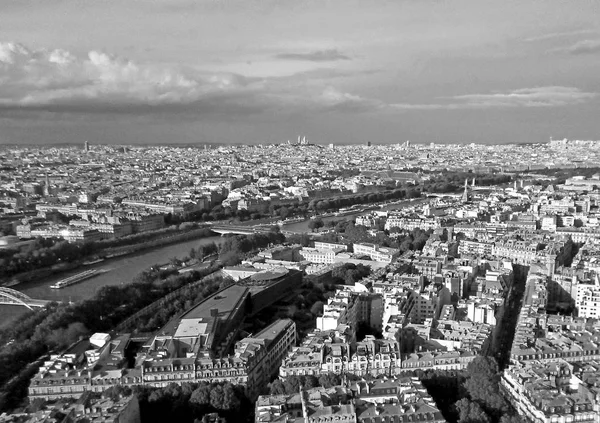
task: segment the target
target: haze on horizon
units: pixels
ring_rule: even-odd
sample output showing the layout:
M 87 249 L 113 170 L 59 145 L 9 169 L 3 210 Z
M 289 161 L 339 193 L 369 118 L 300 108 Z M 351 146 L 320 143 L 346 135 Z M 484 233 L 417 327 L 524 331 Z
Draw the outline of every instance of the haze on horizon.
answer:
M 46 0 L 42 1 L 3 0 L 0 9 L 0 143 L 89 143 L 106 144 L 259 143 L 282 142 L 301 134 L 318 143 L 396 143 L 400 142 L 475 143 L 541 142 L 549 138 L 600 139 L 600 79 L 600 3 L 556 0 L 511 0 L 503 2 L 484 0 L 384 0 L 373 2 L 354 0 L 173 0 L 89 1 Z

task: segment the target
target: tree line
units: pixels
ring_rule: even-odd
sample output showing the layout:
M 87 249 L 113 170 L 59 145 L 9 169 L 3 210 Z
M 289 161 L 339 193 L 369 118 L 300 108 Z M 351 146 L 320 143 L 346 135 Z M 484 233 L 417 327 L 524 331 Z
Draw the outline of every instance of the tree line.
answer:
M 435 401 L 446 420 L 452 423 L 519 423 L 523 422 L 511 405 L 504 397 L 500 391 L 501 372 L 495 359 L 491 357 L 477 356 L 464 371 L 438 371 L 418 372 L 418 376 L 422 381 L 424 386 Z
M 299 393 L 300 388 L 307 389 L 318 387 L 330 388 L 341 384 L 342 380 L 340 375 L 333 373 L 324 373 L 318 376 L 306 375 L 298 376 L 294 375 L 287 377 L 284 379 L 276 379 L 268 385 L 270 395 L 291 395 Z
M 197 423 L 204 423 L 208 414 L 216 413 L 228 422 L 254 422 L 253 404 L 247 396 L 244 387 L 226 382 L 209 383 L 205 382 L 193 383 L 185 382 L 181 384 L 172 383 L 163 388 L 159 388 L 140 385 L 131 388 L 119 386 L 111 387 L 103 394 L 112 398 L 117 398 L 121 396 L 136 395 L 139 401 L 141 422 L 149 423 L 162 423 L 167 421 Z

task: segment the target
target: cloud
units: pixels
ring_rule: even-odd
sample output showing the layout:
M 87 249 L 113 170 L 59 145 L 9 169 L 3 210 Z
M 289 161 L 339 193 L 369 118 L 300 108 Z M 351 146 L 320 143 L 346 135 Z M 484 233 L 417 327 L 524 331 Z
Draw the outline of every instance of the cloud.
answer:
M 562 54 L 579 55 L 592 54 L 600 52 L 600 39 L 584 39 L 576 42 L 568 46 L 555 48 L 548 50 L 548 53 L 553 54 Z
M 485 94 L 472 94 L 441 98 L 436 103 L 387 103 L 377 99 L 366 98 L 353 94 L 340 91 L 332 87 L 328 87 L 314 100 L 320 110 L 327 111 L 374 112 L 422 111 L 441 110 L 463 110 L 544 107 L 553 107 L 574 105 L 583 103 L 596 97 L 597 93 L 585 92 L 573 87 L 549 86 L 545 87 L 524 88 L 506 92 L 497 92 Z
M 386 102 L 376 98 L 369 98 L 341 90 L 333 85 L 343 83 L 333 77 L 352 76 L 347 74 L 308 72 L 284 77 L 252 78 L 230 73 L 207 73 L 170 67 L 139 64 L 127 59 L 92 50 L 82 56 L 63 50 L 33 50 L 16 43 L 0 43 L 0 108 L 4 114 L 11 111 L 27 112 L 31 111 L 76 113 L 97 115 L 115 113 L 132 115 L 177 116 L 183 119 L 197 119 L 217 115 L 226 119 L 262 114 L 280 115 L 285 114 L 307 114 L 323 112 L 352 113 L 391 113 L 412 110 L 445 110 L 523 107 L 547 107 L 580 104 L 596 97 L 596 93 L 582 91 L 576 88 L 555 86 L 517 89 L 513 91 L 462 95 L 437 99 L 431 103 Z
M 342 61 L 347 60 L 352 60 L 348 55 L 343 54 L 336 49 L 330 49 L 326 50 L 318 50 L 306 53 L 284 53 L 274 56 L 279 59 L 288 60 L 306 61 L 319 62 Z
M 577 30 L 549 33 L 538 36 L 536 36 L 525 39 L 526 42 L 536 42 L 541 41 L 552 40 L 558 38 L 571 37 L 579 35 L 594 34 L 598 33 L 598 31 L 594 29 L 581 29 Z
M 302 73 L 288 77 L 252 78 L 230 73 L 209 73 L 185 71 L 176 67 L 142 65 L 127 59 L 92 50 L 84 55 L 76 55 L 64 50 L 34 50 L 17 43 L 0 43 L 0 108 L 4 110 L 36 110 L 56 112 L 102 114 L 110 113 L 133 114 L 166 113 L 200 117 L 204 115 L 248 115 L 258 113 L 302 113 L 313 110 L 366 111 L 371 109 L 376 102 L 359 98 L 350 94 L 344 94 L 324 85 L 327 78 L 316 79 L 312 73 Z M 335 56 L 329 52 L 314 57 Z
M 551 86 L 528 88 L 519 89 L 507 92 L 500 92 L 489 94 L 475 94 L 456 96 L 452 98 L 461 102 L 456 105 L 462 104 L 467 107 L 541 107 L 562 106 L 578 104 L 585 102 L 595 97 L 596 93 L 585 92 L 573 87 Z
M 586 40 L 582 40 L 563 50 L 571 54 L 577 55 L 582 54 L 587 54 L 596 53 L 600 52 L 600 39 L 591 40 L 590 38 Z
M 595 98 L 598 94 L 589 92 L 585 92 L 573 87 L 547 86 L 546 87 L 524 88 L 506 92 L 498 92 L 483 94 L 471 94 L 454 96 L 440 99 L 446 101 L 437 103 L 425 104 L 410 104 L 403 103 L 391 104 L 390 108 L 398 110 L 448 110 L 471 109 L 509 108 L 526 107 L 549 107 L 566 106 L 580 104 Z
M 330 86 L 325 88 L 317 99 L 320 106 L 323 110 L 338 111 L 369 112 L 381 111 L 386 109 L 388 105 L 381 101 L 376 99 L 369 99 L 353 94 L 340 91 Z
M 189 104 L 205 98 L 221 95 L 226 96 L 233 91 L 251 90 L 251 80 L 235 74 L 187 75 L 182 71 L 170 68 L 140 65 L 128 60 L 97 51 L 91 51 L 84 56 L 76 56 L 64 50 L 31 50 L 22 45 L 13 43 L 0 43 L 0 106 L 9 107 L 35 107 L 68 105 L 117 107 L 136 105 L 157 106 L 175 104 Z

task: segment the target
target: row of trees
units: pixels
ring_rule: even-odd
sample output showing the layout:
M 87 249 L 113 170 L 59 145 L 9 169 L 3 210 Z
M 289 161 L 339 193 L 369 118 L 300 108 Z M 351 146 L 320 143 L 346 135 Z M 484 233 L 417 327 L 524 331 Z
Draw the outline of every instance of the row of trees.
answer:
M 312 375 L 300 376 L 291 376 L 284 379 L 285 380 L 276 379 L 269 384 L 269 391 L 270 395 L 297 394 L 302 386 L 303 389 L 308 389 L 316 387 L 321 387 L 328 388 L 340 385 L 341 383 L 341 378 L 338 374 L 330 373 L 324 373 L 317 377 Z
M 131 389 L 119 387 L 114 389 L 123 390 L 125 395 L 132 393 L 137 395 L 140 405 L 141 421 L 148 423 L 162 423 L 167 421 L 182 422 L 204 422 L 203 417 L 210 413 L 217 413 L 228 422 L 254 422 L 254 416 L 253 405 L 246 395 L 243 386 L 235 385 L 228 382 L 221 382 L 215 383 L 201 382 L 199 383 L 185 383 L 179 384 L 173 383 L 163 388 L 157 388 L 145 386 L 136 386 Z M 109 395 L 114 396 L 116 392 L 108 392 Z
M 70 243 L 66 241 L 58 239 L 47 239 L 37 238 L 27 249 L 0 249 L 0 278 L 7 278 L 16 275 L 16 274 L 54 265 L 61 262 L 71 262 L 79 260 L 96 252 L 97 248 L 91 243 Z
M 168 300 L 160 300 L 160 307 L 157 309 L 153 309 L 143 316 L 137 316 L 131 326 L 123 329 L 138 332 L 151 332 L 156 330 L 165 325 L 168 321 L 177 316 L 190 309 L 196 304 L 209 297 L 217 291 L 226 287 L 231 282 L 219 275 L 212 275 L 205 278 L 205 280 L 200 284 L 192 286 L 185 286 L 172 295 L 169 296 Z M 176 298 L 170 298 L 175 294 Z
M 428 391 L 434 399 L 448 422 L 455 423 L 521 423 L 520 419 L 501 393 L 499 388 L 501 373 L 494 358 L 479 356 L 470 363 L 465 371 L 458 372 L 450 371 L 433 371 L 419 375 Z

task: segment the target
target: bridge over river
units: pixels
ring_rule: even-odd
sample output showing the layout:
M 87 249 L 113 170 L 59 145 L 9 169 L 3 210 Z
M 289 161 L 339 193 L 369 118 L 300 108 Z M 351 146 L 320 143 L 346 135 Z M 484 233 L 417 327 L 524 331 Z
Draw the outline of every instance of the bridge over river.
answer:
M 7 287 L 0 287 L 0 304 L 13 305 L 18 305 L 26 307 L 30 309 L 44 307 L 44 306 L 50 302 L 46 300 L 41 300 L 33 299 L 26 295 L 21 292 L 12 289 Z

